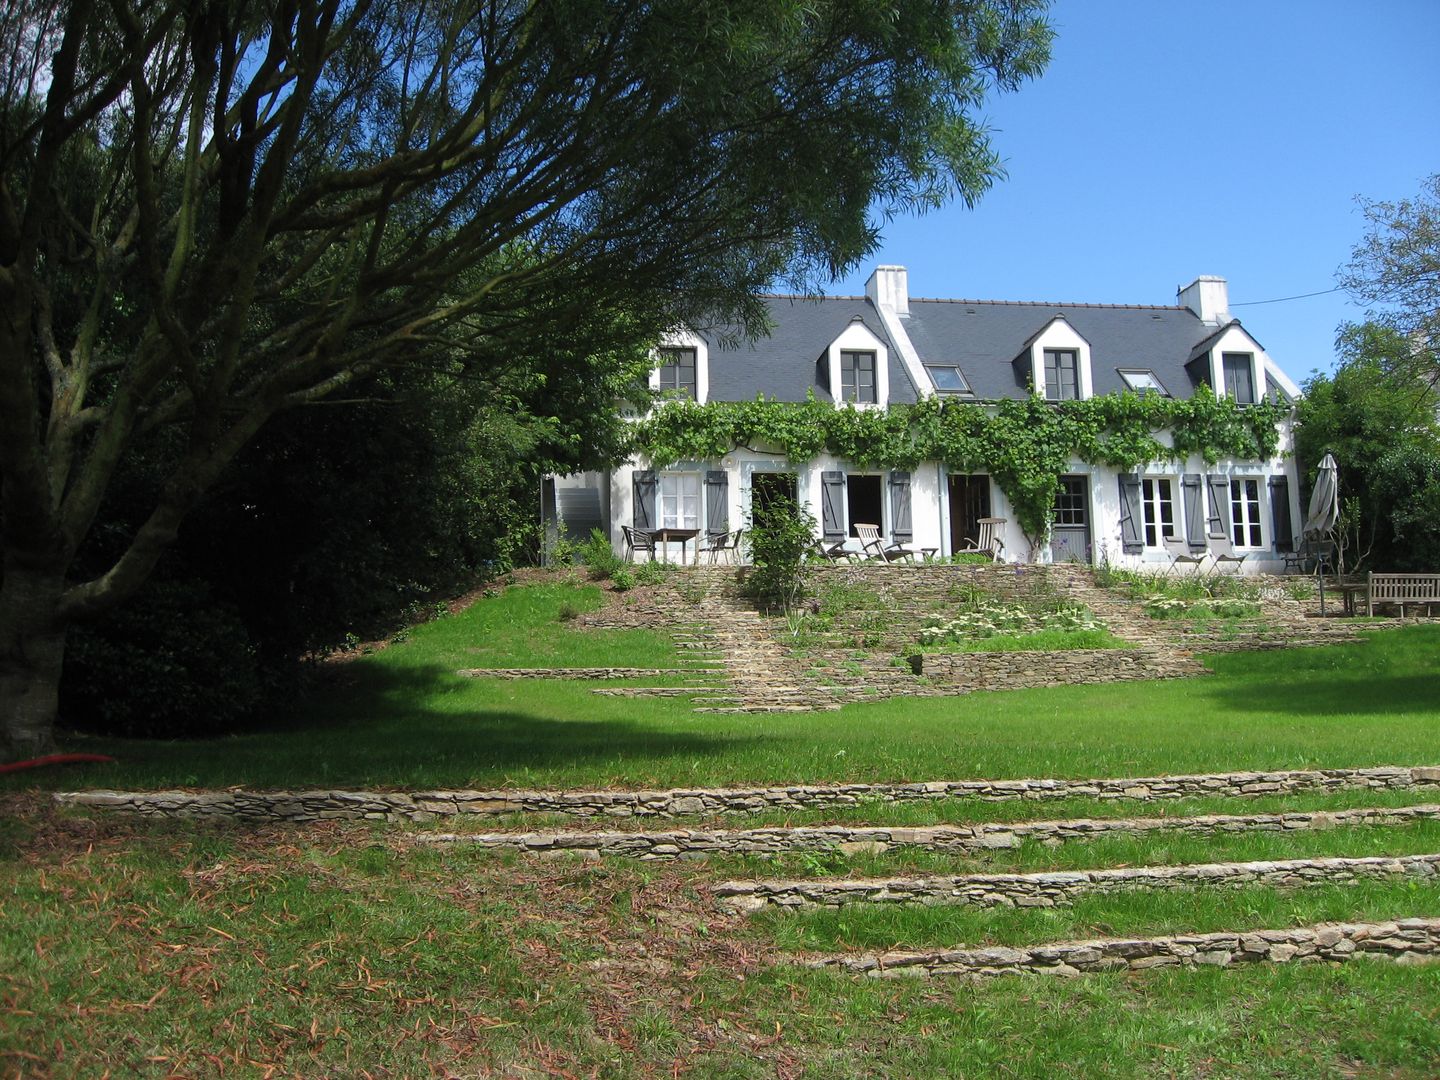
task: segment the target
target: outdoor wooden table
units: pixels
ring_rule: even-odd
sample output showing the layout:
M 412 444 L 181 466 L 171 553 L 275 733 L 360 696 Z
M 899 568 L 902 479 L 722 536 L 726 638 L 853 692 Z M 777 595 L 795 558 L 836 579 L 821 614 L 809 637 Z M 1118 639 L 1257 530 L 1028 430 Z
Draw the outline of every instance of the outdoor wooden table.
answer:
M 664 545 L 666 549 L 664 561 L 668 562 L 668 543 L 673 542 L 680 542 L 682 551 L 681 558 L 681 566 L 687 562 L 686 548 L 689 542 L 699 534 L 699 530 L 695 528 L 662 528 L 651 532 L 657 547 Z M 698 560 L 698 543 L 697 545 L 697 562 Z
M 1338 579 L 1331 582 L 1331 586 L 1342 594 L 1344 612 L 1348 616 L 1354 616 L 1357 608 L 1357 599 L 1366 595 L 1368 588 L 1368 583 L 1363 580 L 1354 580 Z

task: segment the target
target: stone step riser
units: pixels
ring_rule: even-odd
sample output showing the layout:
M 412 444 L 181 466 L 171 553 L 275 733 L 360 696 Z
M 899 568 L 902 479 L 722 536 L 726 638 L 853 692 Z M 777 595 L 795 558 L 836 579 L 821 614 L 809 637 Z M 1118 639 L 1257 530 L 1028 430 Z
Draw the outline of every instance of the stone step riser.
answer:
M 1342 963 L 1362 958 L 1412 964 L 1440 961 L 1440 918 L 1414 918 L 1379 923 L 1321 924 L 1299 928 L 1194 934 L 1138 939 L 1094 939 L 1020 948 L 1003 947 L 839 956 L 814 960 L 805 965 L 812 968 L 833 968 L 877 978 L 946 975 L 982 979 L 1004 975 L 1044 975 L 1070 977 L 1093 972 L 1137 972 L 1162 967 L 1226 967 L 1239 965 L 1319 962 Z
M 899 904 L 992 907 L 1051 907 L 1068 905 L 1078 897 L 1140 891 L 1264 887 L 1284 890 L 1376 880 L 1412 879 L 1434 881 L 1440 873 L 1440 853 L 1399 857 L 1327 858 L 1019 874 L 974 874 L 927 878 L 895 878 L 879 880 L 834 880 L 740 881 L 717 883 L 710 890 L 720 904 L 750 913 L 769 907 L 838 907 L 859 904 Z
M 649 791 L 534 791 L 512 790 L 381 793 L 327 790 L 267 792 L 131 792 L 97 791 L 55 793 L 54 800 L 65 805 L 166 816 L 211 816 L 304 821 L 324 818 L 428 821 L 457 814 L 566 813 L 587 816 L 671 816 L 861 806 L 873 802 L 907 802 L 951 799 L 989 802 L 1034 801 L 1062 798 L 1132 799 L 1146 802 L 1192 797 L 1237 797 L 1349 790 L 1434 790 L 1440 787 L 1440 766 L 1384 766 L 1358 769 L 1302 770 L 1080 780 L 1048 779 L 945 781 L 905 784 L 856 784 Z
M 747 830 L 677 830 L 642 832 L 546 832 L 416 835 L 418 844 L 544 853 L 571 853 L 586 856 L 614 856 L 653 860 L 731 855 L 837 852 L 845 855 L 878 853 L 897 848 L 976 856 L 1017 847 L 1029 839 L 1052 845 L 1109 836 L 1139 837 L 1158 833 L 1202 837 L 1262 832 L 1287 833 L 1349 827 L 1389 826 L 1440 819 L 1440 805 L 1259 815 L 1210 815 L 1188 818 L 1085 819 L 1009 824 L 950 825 L 927 827 L 866 826 L 772 827 Z

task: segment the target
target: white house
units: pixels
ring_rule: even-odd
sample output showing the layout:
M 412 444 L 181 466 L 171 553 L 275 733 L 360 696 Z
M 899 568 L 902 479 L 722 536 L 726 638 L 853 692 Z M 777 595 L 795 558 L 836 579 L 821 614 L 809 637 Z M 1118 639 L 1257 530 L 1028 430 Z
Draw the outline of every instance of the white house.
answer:
M 706 333 L 678 329 L 658 345 L 651 387 L 698 401 L 817 400 L 880 410 L 940 394 L 984 405 L 1041 391 L 1047 399 L 1087 398 L 1129 390 L 1178 397 L 1212 394 L 1252 405 L 1268 395 L 1291 401 L 1300 390 L 1228 311 L 1226 281 L 1203 276 L 1178 291 L 1176 306 L 976 301 L 911 298 L 904 267 L 880 266 L 862 296 L 768 298 L 773 331 L 764 339 L 735 346 Z M 736 449 L 715 460 L 660 463 L 633 461 L 611 471 L 555 478 L 546 509 L 579 536 L 600 525 L 623 552 L 625 525 L 721 531 L 745 526 L 768 492 L 787 490 L 809 508 L 829 540 L 853 536 L 855 522 L 879 523 L 885 537 L 951 554 L 978 534 L 977 518 L 999 517 L 1006 559 L 1076 559 L 1155 569 L 1171 567 L 1176 547 L 1246 556 L 1245 571 L 1277 570 L 1301 519 L 1290 422 L 1284 421 L 1276 454 L 1271 460 L 1159 461 L 1132 473 L 1076 460 L 1061 481 L 1048 548 L 1032 552 L 999 486 L 986 474 L 957 473 L 934 461 L 908 471 L 862 469 L 827 453 L 799 463 L 761 447 Z

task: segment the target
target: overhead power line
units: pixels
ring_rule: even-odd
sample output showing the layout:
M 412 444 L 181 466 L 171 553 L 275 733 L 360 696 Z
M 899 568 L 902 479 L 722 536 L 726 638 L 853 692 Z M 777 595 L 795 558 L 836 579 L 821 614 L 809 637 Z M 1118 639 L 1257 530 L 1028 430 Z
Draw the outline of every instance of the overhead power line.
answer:
M 1252 306 L 1284 302 L 1324 295 L 1340 291 L 1342 287 L 1338 286 L 1329 289 L 1292 296 L 1256 301 L 1232 303 L 1230 307 L 1243 306 Z

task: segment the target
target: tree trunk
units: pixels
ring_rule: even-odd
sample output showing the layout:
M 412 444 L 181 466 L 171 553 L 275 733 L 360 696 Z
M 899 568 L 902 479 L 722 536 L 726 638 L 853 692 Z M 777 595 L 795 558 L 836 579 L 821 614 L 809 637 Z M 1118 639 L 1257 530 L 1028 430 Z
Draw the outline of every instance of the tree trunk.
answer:
M 59 573 L 39 572 L 11 564 L 7 566 L 0 587 L 0 725 L 0 762 L 24 759 L 50 752 L 55 747 L 53 734 L 58 705 L 58 693 L 66 632 L 55 620 L 64 579 Z

